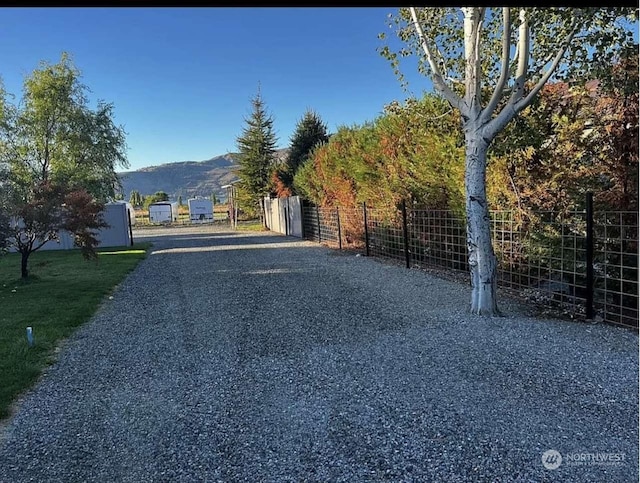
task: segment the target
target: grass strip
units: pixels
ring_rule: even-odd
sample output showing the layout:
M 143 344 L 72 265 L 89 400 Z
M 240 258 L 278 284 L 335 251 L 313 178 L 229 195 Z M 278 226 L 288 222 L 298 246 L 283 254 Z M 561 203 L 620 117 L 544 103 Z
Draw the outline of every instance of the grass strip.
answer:
M 90 319 L 102 302 L 138 263 L 146 257 L 150 243 L 140 243 L 130 247 L 105 248 L 98 250 L 98 259 L 94 261 L 85 261 L 78 250 L 42 251 L 33 253 L 29 260 L 30 277 L 24 281 L 20 277 L 20 255 L 15 253 L 6 254 L 0 260 L 0 419 L 8 418 L 11 405 L 16 398 L 35 383 L 45 367 L 53 362 L 56 348 L 62 340 L 70 336 L 77 327 Z M 33 327 L 34 345 L 29 347 L 26 334 L 26 327 Z

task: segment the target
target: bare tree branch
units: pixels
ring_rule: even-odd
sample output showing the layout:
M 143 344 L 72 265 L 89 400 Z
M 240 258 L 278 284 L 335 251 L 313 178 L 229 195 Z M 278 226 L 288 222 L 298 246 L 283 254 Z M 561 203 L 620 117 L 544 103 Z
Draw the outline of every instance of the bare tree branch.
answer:
M 448 76 L 445 79 L 454 84 L 464 85 L 464 81 L 460 79 Z
M 560 49 L 559 50 L 547 72 L 541 77 L 525 98 L 516 102 L 515 107 L 517 113 L 529 104 L 546 83 L 556 70 L 562 58 L 565 54 L 575 35 L 579 31 L 580 21 L 574 18 L 572 28 L 565 38 Z
M 425 116 L 418 112 L 418 116 L 429 121 L 437 120 L 438 119 L 445 117 L 449 115 L 453 112 L 453 109 L 449 109 L 449 110 L 445 112 L 442 114 L 435 116 Z
M 502 63 L 500 76 L 488 105 L 483 112 L 483 118 L 484 122 L 488 122 L 497 106 L 504 92 L 504 88 L 508 80 L 509 68 L 511 60 L 510 54 L 511 42 L 510 44 L 511 30 L 511 16 L 510 7 L 503 7 L 502 11 L 503 15 L 503 25 L 502 52 L 501 61 Z
M 479 110 L 478 96 L 479 86 L 479 79 L 478 75 L 479 69 L 479 64 L 477 44 L 477 40 L 479 8 L 475 7 L 461 7 L 464 16 L 463 25 L 464 36 L 465 84 L 465 92 L 464 101 L 468 110 L 468 117 L 475 117 Z
M 432 52 L 428 44 L 422 28 L 418 20 L 416 12 L 414 7 L 408 7 L 412 16 L 413 22 L 421 44 L 432 72 L 434 86 L 452 105 L 460 110 L 462 106 L 462 99 L 452 91 L 450 87 L 447 85 L 439 68 L 433 57 Z
M 483 22 L 486 9 L 485 7 L 478 8 L 478 14 L 475 27 L 474 58 L 475 77 L 476 81 L 475 98 L 475 105 L 481 106 L 481 63 L 480 58 L 481 42 Z
M 567 50 L 573 38 L 578 31 L 581 23 L 581 19 L 574 18 L 569 32 L 563 41 L 550 66 L 546 73 L 542 76 L 528 94 L 524 98 L 522 93 L 526 74 L 526 60 L 522 59 L 523 52 L 526 50 L 528 58 L 528 47 L 521 46 L 520 42 L 522 37 L 518 39 L 518 45 L 519 61 L 517 79 L 522 79 L 522 86 L 516 85 L 509 101 L 495 118 L 486 125 L 484 132 L 486 138 L 491 139 L 509 122 L 521 111 L 532 102 L 534 98 L 554 73 Z M 520 36 L 524 32 L 521 24 Z M 523 11 L 520 12 L 521 20 L 523 17 Z M 522 75 L 522 69 L 524 69 L 524 75 Z
M 529 53 L 530 43 L 530 33 L 528 20 L 527 19 L 525 9 L 520 9 L 519 15 L 520 23 L 518 37 L 517 48 L 518 62 L 515 81 L 515 84 L 510 101 L 515 103 L 522 98 L 528 70 Z

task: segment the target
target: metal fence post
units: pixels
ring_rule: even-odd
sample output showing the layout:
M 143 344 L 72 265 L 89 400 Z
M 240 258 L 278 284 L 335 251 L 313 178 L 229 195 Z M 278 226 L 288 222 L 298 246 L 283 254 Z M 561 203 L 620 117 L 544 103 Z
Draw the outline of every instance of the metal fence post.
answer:
M 404 249 L 405 256 L 406 268 L 410 268 L 410 257 L 408 240 L 408 236 L 407 217 L 406 204 L 404 200 L 402 202 L 402 209 L 403 227 Z
M 130 245 L 133 246 L 134 244 L 134 242 L 132 232 L 131 214 L 129 208 L 127 208 L 127 214 L 128 226 L 130 238 Z
M 366 202 L 363 202 L 363 211 L 364 223 L 365 245 L 365 256 L 370 256 L 369 247 L 369 235 L 368 230 L 367 211 Z
M 320 207 L 316 206 L 316 215 L 318 231 L 318 242 L 321 243 L 321 234 L 320 215 L 319 208 Z
M 337 224 L 338 236 L 338 240 L 339 248 L 341 251 L 342 247 L 341 226 L 340 222 L 340 218 L 339 207 L 336 207 Z
M 285 214 L 285 235 L 290 235 L 289 230 L 290 229 L 289 224 L 290 213 L 289 212 L 290 209 L 289 204 L 289 196 L 284 199 L 286 200 L 286 204 L 284 208 Z
M 594 310 L 593 306 L 594 290 L 593 245 L 593 192 L 587 192 L 586 197 L 586 280 L 587 289 L 586 298 L 586 318 L 590 320 L 594 319 Z

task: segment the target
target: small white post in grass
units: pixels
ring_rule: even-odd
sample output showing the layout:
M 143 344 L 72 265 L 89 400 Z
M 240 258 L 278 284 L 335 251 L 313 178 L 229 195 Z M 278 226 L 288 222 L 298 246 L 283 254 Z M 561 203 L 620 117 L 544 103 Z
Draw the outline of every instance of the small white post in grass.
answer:
M 32 327 L 28 327 L 27 326 L 26 331 L 28 346 L 31 347 L 32 347 L 34 343 Z

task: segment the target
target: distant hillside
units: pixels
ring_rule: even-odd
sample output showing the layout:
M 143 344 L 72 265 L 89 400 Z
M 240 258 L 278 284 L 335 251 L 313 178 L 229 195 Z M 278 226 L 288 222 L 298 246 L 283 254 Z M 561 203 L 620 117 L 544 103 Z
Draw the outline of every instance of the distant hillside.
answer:
M 209 197 L 214 192 L 219 199 L 226 199 L 226 191 L 221 187 L 238 179 L 234 172 L 238 167 L 236 162 L 237 154 L 233 153 L 223 154 L 204 161 L 186 161 L 170 163 L 143 168 L 135 171 L 125 172 L 119 174 L 123 187 L 123 192 L 126 199 L 128 199 L 132 190 L 138 190 L 143 196 L 164 190 L 174 201 L 181 195 L 184 202 L 190 197 L 199 196 Z M 278 150 L 277 154 L 280 161 L 284 158 L 289 149 L 288 148 Z

